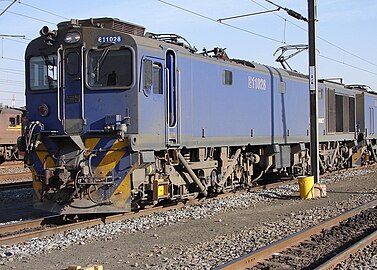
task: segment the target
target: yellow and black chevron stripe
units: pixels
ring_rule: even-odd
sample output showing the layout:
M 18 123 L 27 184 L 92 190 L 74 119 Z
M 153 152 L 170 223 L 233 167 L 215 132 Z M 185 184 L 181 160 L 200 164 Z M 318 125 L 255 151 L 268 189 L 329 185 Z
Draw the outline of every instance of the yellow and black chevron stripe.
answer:
M 116 187 L 110 197 L 111 201 L 115 207 L 127 210 L 130 210 L 131 202 L 131 174 L 138 166 L 138 160 L 133 161 L 130 157 L 130 154 L 127 141 L 110 138 L 91 137 L 84 140 L 84 144 L 87 150 L 86 156 L 92 153 L 96 155 L 92 159 L 92 168 L 94 176 L 104 177 L 110 175 L 114 172 L 117 176 Z M 56 167 L 55 160 L 49 155 L 53 152 L 56 151 L 48 140 L 44 143 L 41 143 L 36 150 L 36 158 L 34 158 L 34 166 L 31 170 L 33 174 L 33 179 L 37 180 L 37 173 L 41 174 L 44 169 Z M 42 183 L 39 181 L 34 181 L 34 189 L 39 196 L 42 191 Z M 48 147 L 52 147 L 50 151 L 49 151 Z
M 101 148 L 105 147 L 106 150 L 103 156 L 98 156 L 100 157 L 96 161 L 94 172 L 95 175 L 101 176 L 105 176 L 112 172 L 124 157 L 130 154 L 127 150 L 127 141 L 117 139 L 112 142 L 108 141 L 108 138 L 87 138 L 85 141 L 85 145 L 89 152 L 98 150 Z M 131 175 L 134 170 L 138 167 L 138 161 L 133 164 L 126 162 L 125 168 L 126 166 L 132 167 L 125 175 L 120 182 L 111 196 L 110 199 L 114 206 L 121 209 L 127 207 L 126 211 L 130 211 L 131 201 Z

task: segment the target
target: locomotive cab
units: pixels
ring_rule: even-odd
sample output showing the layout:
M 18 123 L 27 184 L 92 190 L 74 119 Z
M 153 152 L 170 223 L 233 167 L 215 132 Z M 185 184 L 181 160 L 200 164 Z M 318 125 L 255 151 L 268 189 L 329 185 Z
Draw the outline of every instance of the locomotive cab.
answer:
M 129 134 L 137 133 L 135 97 L 137 97 L 136 80 L 136 57 L 135 42 L 130 34 L 143 36 L 145 28 L 113 19 L 104 18 L 78 21 L 74 20 L 60 23 L 57 30 L 51 30 L 44 26 L 40 32 L 41 36 L 30 43 L 25 53 L 26 67 L 26 94 L 27 112 L 26 116 L 27 126 L 24 137 L 26 153 L 25 162 L 31 168 L 33 175 L 36 205 L 50 211 L 62 213 L 73 213 L 87 212 L 88 208 L 94 207 L 98 212 L 122 212 L 130 210 L 130 185 L 120 185 L 131 169 L 134 161 L 129 156 Z M 119 163 L 121 156 L 126 158 Z

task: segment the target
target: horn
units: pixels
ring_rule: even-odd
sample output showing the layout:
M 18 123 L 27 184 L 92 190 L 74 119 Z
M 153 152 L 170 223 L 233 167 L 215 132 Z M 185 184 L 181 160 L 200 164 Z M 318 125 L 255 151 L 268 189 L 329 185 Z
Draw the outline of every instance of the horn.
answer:
M 49 30 L 48 26 L 43 26 L 41 30 L 40 29 L 40 34 L 44 36 L 48 35 L 50 30 Z

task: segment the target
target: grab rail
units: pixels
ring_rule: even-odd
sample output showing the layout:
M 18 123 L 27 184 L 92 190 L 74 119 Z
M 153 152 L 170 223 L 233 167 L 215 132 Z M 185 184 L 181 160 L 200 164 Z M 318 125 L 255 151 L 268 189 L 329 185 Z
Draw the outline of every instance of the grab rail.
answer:
M 58 68 L 57 85 L 57 115 L 58 119 L 61 123 L 62 119 L 61 118 L 60 105 L 60 91 L 61 77 L 61 73 L 62 71 L 60 67 L 61 67 L 61 57 L 60 53 L 63 49 L 61 45 L 57 50 L 57 56 Z

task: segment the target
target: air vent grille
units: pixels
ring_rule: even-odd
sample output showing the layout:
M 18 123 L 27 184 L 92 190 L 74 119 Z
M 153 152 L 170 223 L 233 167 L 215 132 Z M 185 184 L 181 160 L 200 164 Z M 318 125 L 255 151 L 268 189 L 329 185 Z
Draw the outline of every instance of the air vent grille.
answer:
M 135 35 L 140 36 L 144 36 L 145 28 L 141 26 L 123 21 L 116 18 L 93 18 L 91 19 L 81 20 L 73 19 L 70 21 L 63 22 L 58 24 L 59 29 L 62 28 L 66 28 L 89 27 L 93 27 L 100 28 L 109 29 L 123 33 Z
M 140 26 L 124 22 L 120 21 L 116 21 L 114 20 L 112 24 L 112 30 L 117 31 L 124 33 L 140 36 L 144 36 L 144 34 L 145 28 Z

